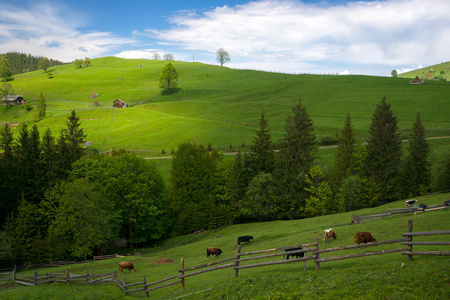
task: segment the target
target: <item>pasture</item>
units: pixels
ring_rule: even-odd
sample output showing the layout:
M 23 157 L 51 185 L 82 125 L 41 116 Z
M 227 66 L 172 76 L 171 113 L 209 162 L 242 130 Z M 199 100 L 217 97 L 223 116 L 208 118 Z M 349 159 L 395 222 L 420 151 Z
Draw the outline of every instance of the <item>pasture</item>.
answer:
M 321 263 L 320 270 L 316 271 L 314 262 L 308 261 L 306 271 L 303 270 L 303 263 L 294 263 L 239 270 L 239 277 L 233 278 L 233 268 L 218 270 L 186 278 L 185 290 L 180 292 L 180 284 L 150 292 L 150 299 L 171 299 L 199 291 L 204 291 L 181 299 L 294 299 L 305 298 L 338 299 L 447 299 L 450 295 L 450 283 L 449 276 L 450 260 L 448 256 L 415 256 L 411 262 L 406 256 L 399 253 L 383 255 L 347 259 Z M 401 238 L 403 233 L 408 231 L 408 220 L 413 219 L 415 231 L 449 230 L 448 221 L 449 211 L 440 210 L 416 215 L 397 215 L 391 218 L 370 221 L 354 225 L 340 225 L 350 222 L 352 213 L 361 215 L 404 206 L 405 202 L 401 200 L 382 206 L 358 211 L 300 220 L 244 224 L 228 226 L 193 243 L 138 257 L 131 256 L 49 269 L 37 269 L 39 274 L 50 272 L 63 272 L 68 269 L 70 273 L 81 274 L 93 271 L 97 274 L 118 271 L 118 262 L 126 260 L 133 262 L 137 269 L 137 273 L 125 273 L 120 275 L 120 279 L 126 278 L 127 283 L 140 282 L 145 275 L 147 282 L 152 282 L 178 274 L 182 257 L 186 268 L 204 264 L 218 259 L 214 258 L 207 261 L 206 254 L 206 247 L 220 247 L 224 252 L 219 259 L 233 258 L 236 254 L 237 236 L 252 235 L 255 240 L 243 244 L 241 252 L 253 251 L 309 243 L 318 238 L 320 249 L 352 245 L 355 232 L 368 231 L 379 241 L 391 240 Z M 49 285 L 43 284 L 31 287 L 13 285 L 9 282 L 0 285 L 0 299 L 43 299 L 56 298 L 83 299 L 124 299 L 145 298 L 145 292 L 136 292 L 126 296 L 120 288 L 111 283 L 88 286 L 81 284 L 71 284 L 56 283 Z M 323 253 L 321 257 L 351 254 L 355 252 L 378 251 L 401 247 L 397 245 L 380 245 L 373 249 L 348 249 L 339 254 Z M 450 197 L 450 193 L 425 196 L 417 198 L 419 203 L 430 205 L 441 203 Z M 331 227 L 337 234 L 337 239 L 322 243 L 322 231 Z M 448 246 L 414 246 L 414 250 L 433 251 L 449 251 Z M 430 236 L 421 238 L 427 241 L 448 241 L 448 236 Z M 31 275 L 36 270 L 30 270 L 22 273 Z M 190 234 L 186 239 L 192 239 Z
M 430 81 L 418 86 L 409 85 L 410 78 L 397 78 L 354 75 L 345 76 L 323 75 L 296 75 L 233 69 L 198 63 L 172 62 L 179 73 L 179 86 L 170 95 L 162 95 L 158 86 L 160 72 L 167 62 L 148 60 L 136 60 L 107 57 L 92 60 L 92 66 L 77 69 L 71 64 L 50 68 L 55 78 L 49 79 L 42 70 L 17 75 L 10 83 L 17 94 L 22 94 L 28 102 L 28 106 L 16 107 L 0 107 L 0 122 L 34 122 L 37 114 L 35 101 L 42 92 L 47 101 L 47 113 L 44 119 L 36 123 L 40 129 L 50 128 L 54 135 L 58 135 L 71 110 L 75 110 L 80 117 L 82 126 L 87 134 L 87 140 L 93 142 L 93 147 L 101 151 L 121 148 L 134 151 L 145 157 L 160 156 L 162 148 L 168 153 L 181 142 L 188 141 L 206 145 L 210 142 L 213 147 L 228 152 L 233 152 L 250 143 L 262 111 L 266 113 L 272 138 L 275 144 L 284 133 L 285 120 L 296 100 L 302 99 L 314 123 L 315 131 L 319 138 L 335 136 L 342 129 L 347 112 L 351 114 L 353 127 L 357 138 L 367 138 L 372 116 L 376 106 L 385 95 L 399 121 L 398 126 L 406 135 L 419 112 L 429 137 L 440 136 L 450 136 L 450 103 L 448 99 L 450 88 L 449 82 Z M 112 102 L 118 98 L 131 106 L 123 109 L 112 108 Z M 97 98 L 89 98 L 94 93 L 100 94 Z M 91 106 L 96 99 L 100 106 Z

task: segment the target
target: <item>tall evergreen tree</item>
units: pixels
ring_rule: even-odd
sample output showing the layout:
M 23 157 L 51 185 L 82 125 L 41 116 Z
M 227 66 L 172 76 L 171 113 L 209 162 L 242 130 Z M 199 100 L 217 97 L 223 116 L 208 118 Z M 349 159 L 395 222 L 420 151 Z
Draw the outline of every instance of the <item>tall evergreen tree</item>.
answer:
M 31 132 L 30 130 L 29 149 L 29 166 L 30 170 L 26 194 L 29 201 L 33 203 L 38 203 L 42 200 L 41 196 L 43 196 L 42 185 L 42 167 L 40 157 L 41 149 L 40 134 L 37 126 L 33 125 Z
M 45 117 L 46 113 L 46 109 L 47 107 L 45 98 L 42 92 L 41 92 L 37 102 L 38 117 L 38 121 L 43 119 Z
M 405 178 L 405 184 L 403 185 L 406 189 L 404 195 L 407 197 L 411 196 L 412 197 L 425 194 L 429 189 L 431 179 L 430 164 L 428 160 L 429 151 L 429 146 L 426 139 L 425 128 L 421 120 L 419 112 L 416 117 L 416 120 L 413 125 L 413 132 L 410 140 L 409 141 L 409 152 L 406 161 L 404 170 Z
M 357 145 L 357 141 L 352 128 L 350 113 L 348 113 L 344 123 L 344 127 L 341 133 L 338 138 L 338 143 L 335 156 L 333 172 L 332 179 L 332 185 L 335 192 L 337 192 L 345 179 L 352 175 L 355 165 L 354 161 L 355 159 L 355 154 Z
M 17 182 L 19 185 L 18 191 L 20 192 L 22 199 L 27 199 L 28 193 L 31 189 L 29 180 L 32 176 L 31 146 L 29 130 L 26 124 L 23 124 L 20 129 L 18 138 L 14 150 L 17 163 Z
M 9 214 L 13 211 L 15 211 L 19 203 L 18 189 L 16 177 L 17 170 L 16 165 L 16 161 L 14 155 L 14 138 L 9 123 L 5 123 L 1 130 L 0 135 L 0 157 L 0 195 L 1 193 L 0 202 L 0 224 L 3 224 Z
M 64 136 L 66 143 L 67 141 L 68 152 L 67 154 L 69 158 L 71 163 L 75 162 L 83 156 L 84 149 L 82 147 L 85 142 L 86 134 L 85 136 L 83 129 L 79 126 L 81 126 L 80 119 L 76 114 L 77 113 L 73 110 L 68 118 L 66 122 L 67 129 Z
M 292 107 L 293 116 L 288 115 L 285 124 L 285 130 L 286 132 L 280 142 L 279 149 L 279 153 L 276 168 L 274 172 L 274 178 L 278 185 L 280 207 L 283 213 L 283 217 L 291 219 L 305 216 L 304 212 L 306 191 L 304 189 L 305 185 L 304 178 L 305 174 L 309 171 L 313 164 L 317 149 L 316 138 L 314 131 L 313 121 L 300 101 Z
M 256 136 L 252 140 L 253 144 L 250 147 L 250 156 L 252 165 L 253 173 L 253 177 L 261 172 L 267 173 L 271 173 L 274 169 L 275 163 L 275 157 L 270 132 L 268 128 L 268 122 L 263 111 L 259 120 L 260 129 L 256 130 Z
M 402 152 L 400 135 L 397 124 L 398 120 L 394 115 L 391 109 L 391 105 L 387 102 L 384 96 L 382 101 L 378 104 L 374 113 L 370 127 L 366 148 L 368 156 L 366 161 L 365 168 L 367 175 L 377 183 L 379 190 L 379 200 L 380 204 L 396 200 L 400 198 L 400 176 L 401 158 Z
M 45 189 L 51 187 L 57 179 L 56 174 L 57 170 L 57 166 L 56 149 L 55 139 L 52 135 L 51 131 L 48 127 L 44 134 L 42 140 L 42 150 L 40 154 L 40 159 L 42 166 L 42 177 L 43 185 Z

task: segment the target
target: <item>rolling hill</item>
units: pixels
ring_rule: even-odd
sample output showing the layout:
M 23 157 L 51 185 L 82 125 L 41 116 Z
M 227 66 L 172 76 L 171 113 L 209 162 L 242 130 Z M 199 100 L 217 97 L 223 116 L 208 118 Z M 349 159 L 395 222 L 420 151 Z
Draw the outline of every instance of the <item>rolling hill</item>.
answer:
M 449 98 L 450 86 L 447 82 L 431 81 L 419 86 L 409 86 L 409 78 L 398 78 L 351 75 L 344 76 L 324 75 L 297 75 L 232 69 L 198 63 L 172 62 L 179 73 L 178 89 L 169 95 L 161 95 L 159 87 L 159 74 L 167 62 L 154 60 L 135 60 L 106 57 L 92 60 L 92 66 L 75 69 L 74 65 L 54 66 L 48 70 L 54 76 L 51 80 L 42 70 L 16 75 L 13 81 L 9 82 L 17 94 L 22 94 L 29 104 L 24 107 L 0 107 L 0 122 L 33 122 L 37 115 L 35 98 L 42 92 L 48 103 L 47 116 L 36 124 L 42 129 L 49 127 L 55 136 L 63 126 L 71 110 L 75 110 L 80 117 L 82 126 L 87 134 L 87 140 L 93 142 L 93 147 L 101 151 L 122 148 L 139 152 L 145 156 L 158 156 L 163 148 L 168 152 L 182 142 L 187 140 L 205 145 L 210 142 L 215 148 L 228 151 L 250 143 L 262 111 L 265 111 L 274 142 L 283 135 L 285 116 L 291 113 L 291 107 L 299 98 L 303 101 L 314 122 L 315 132 L 319 137 L 334 136 L 342 129 L 346 113 L 350 112 L 355 133 L 360 138 L 367 137 L 372 115 L 377 105 L 385 95 L 399 121 L 399 128 L 407 133 L 419 112 L 430 136 L 450 136 L 450 105 Z M 129 108 L 112 108 L 112 102 L 118 98 L 129 104 Z M 98 94 L 97 99 L 89 98 L 94 93 Z M 96 99 L 101 106 L 92 106 Z

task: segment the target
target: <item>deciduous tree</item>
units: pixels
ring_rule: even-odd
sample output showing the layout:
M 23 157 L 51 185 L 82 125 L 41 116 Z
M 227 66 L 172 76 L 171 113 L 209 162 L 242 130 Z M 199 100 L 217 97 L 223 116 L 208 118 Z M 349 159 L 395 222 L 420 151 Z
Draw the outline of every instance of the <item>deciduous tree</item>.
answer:
M 40 59 L 38 63 L 39 67 L 39 68 L 44 70 L 44 72 L 47 72 L 47 70 L 51 65 L 50 60 L 46 57 L 44 57 Z
M 12 75 L 8 61 L 3 55 L 0 55 L 0 77 L 2 81 L 7 81 L 11 79 Z
M 38 117 L 38 121 L 42 120 L 45 116 L 46 114 L 46 110 L 47 106 L 45 98 L 42 92 L 41 92 L 37 102 Z
M 220 63 L 222 67 L 226 62 L 230 61 L 230 57 L 228 53 L 222 48 L 219 48 L 216 52 L 216 61 Z
M 173 67 L 172 63 L 168 63 L 163 69 L 160 75 L 159 87 L 168 93 L 170 93 L 171 89 L 175 87 L 178 83 L 178 71 Z

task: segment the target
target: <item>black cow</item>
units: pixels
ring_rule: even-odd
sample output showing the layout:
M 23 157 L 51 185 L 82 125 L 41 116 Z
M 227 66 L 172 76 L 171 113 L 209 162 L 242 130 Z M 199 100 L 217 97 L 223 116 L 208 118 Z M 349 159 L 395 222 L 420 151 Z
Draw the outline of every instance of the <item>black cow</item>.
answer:
M 251 241 L 249 240 L 253 240 L 253 236 L 240 236 L 242 237 L 238 237 L 238 239 L 237 244 L 240 245 L 240 243 L 244 242 L 248 243 Z
M 298 258 L 304 257 L 304 252 L 298 252 L 300 253 L 290 254 L 286 254 L 286 260 L 288 260 L 290 256 Z M 286 249 L 285 252 L 288 252 L 298 250 L 302 250 L 303 248 L 301 247 L 296 248 Z
M 406 200 L 405 203 L 405 207 L 413 205 L 418 201 L 415 199 L 411 200 Z

